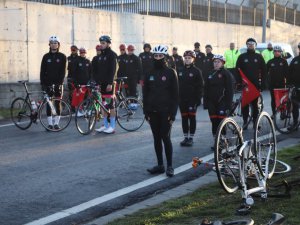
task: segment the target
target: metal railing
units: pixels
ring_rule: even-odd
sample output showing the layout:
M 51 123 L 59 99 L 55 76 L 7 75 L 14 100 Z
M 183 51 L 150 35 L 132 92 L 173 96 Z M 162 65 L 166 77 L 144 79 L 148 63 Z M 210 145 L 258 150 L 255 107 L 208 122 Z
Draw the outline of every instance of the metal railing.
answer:
M 212 0 L 26 0 L 24 1 L 38 2 L 52 4 L 72 6 L 76 7 L 98 9 L 126 13 L 135 13 L 140 14 L 161 16 L 173 18 L 178 18 L 203 21 L 219 22 L 223 23 L 247 25 L 258 26 L 262 26 L 263 10 L 261 1 L 249 0 L 246 6 L 243 0 L 241 0 L 239 5 L 230 3 L 229 0 L 225 0 L 225 2 L 220 2 Z M 286 5 L 280 5 L 275 2 L 269 1 L 268 9 L 269 13 L 269 18 L 291 24 L 300 26 L 300 13 L 297 9 L 298 5 L 294 3 L 290 9 L 288 6 L 289 0 Z

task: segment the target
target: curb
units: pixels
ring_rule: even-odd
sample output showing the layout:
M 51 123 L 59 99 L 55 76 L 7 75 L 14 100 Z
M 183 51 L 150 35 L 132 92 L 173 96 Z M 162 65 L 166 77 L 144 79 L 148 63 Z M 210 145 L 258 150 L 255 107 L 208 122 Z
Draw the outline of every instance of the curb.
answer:
M 217 181 L 217 176 L 215 172 L 209 172 L 209 173 L 201 177 L 187 183 L 166 191 L 148 199 L 143 201 L 124 208 L 124 209 L 117 211 L 84 224 L 85 225 L 104 225 L 114 220 L 122 218 L 126 216 L 134 213 L 142 209 L 145 209 L 161 203 L 165 201 L 180 197 L 191 193 L 205 185 L 212 183 Z M 283 150 L 281 149 L 294 146 L 300 143 L 300 139 L 295 137 L 296 138 L 289 138 L 277 143 L 278 150 Z

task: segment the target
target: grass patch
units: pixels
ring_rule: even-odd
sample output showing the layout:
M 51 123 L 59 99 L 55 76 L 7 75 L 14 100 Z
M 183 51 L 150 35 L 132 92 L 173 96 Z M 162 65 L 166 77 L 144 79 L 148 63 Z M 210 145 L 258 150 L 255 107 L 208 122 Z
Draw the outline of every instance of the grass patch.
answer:
M 167 201 L 159 205 L 143 210 L 141 210 L 136 213 L 114 221 L 108 224 L 113 225 L 166 225 L 170 224 L 174 225 L 193 224 L 197 224 L 201 223 L 202 219 L 207 218 L 212 221 L 217 220 L 221 220 L 228 221 L 236 219 L 252 218 L 255 222 L 256 225 L 265 225 L 269 220 L 273 212 L 277 212 L 282 214 L 287 218 L 286 225 L 300 225 L 300 219 L 299 213 L 300 205 L 300 185 L 293 187 L 291 192 L 292 198 L 268 198 L 267 202 L 262 202 L 259 198 L 255 198 L 255 203 L 250 214 L 246 216 L 239 216 L 235 215 L 235 210 L 242 203 L 241 195 L 239 191 L 233 194 L 228 194 L 224 192 L 218 182 L 206 186 L 199 189 L 193 193 L 173 200 Z M 276 175 L 267 183 L 271 186 L 280 182 L 284 179 L 290 181 L 300 178 L 300 160 L 294 160 L 295 156 L 300 155 L 300 145 L 278 152 L 278 159 L 287 163 L 292 167 L 292 171 L 283 175 Z
M 8 108 L 0 108 L 0 119 L 5 119 L 10 118 L 10 109 Z

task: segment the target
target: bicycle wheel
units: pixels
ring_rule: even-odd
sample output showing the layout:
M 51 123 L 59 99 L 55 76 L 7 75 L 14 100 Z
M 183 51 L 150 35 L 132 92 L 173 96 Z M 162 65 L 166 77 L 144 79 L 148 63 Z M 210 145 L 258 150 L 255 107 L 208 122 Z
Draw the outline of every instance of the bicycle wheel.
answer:
M 116 112 L 117 116 L 117 121 L 121 128 L 122 128 L 127 131 L 135 131 L 139 129 L 143 124 L 145 119 L 143 111 L 143 106 L 141 102 L 137 98 L 133 97 L 128 97 L 123 100 L 118 104 Z
M 274 174 L 281 174 L 286 173 L 290 171 L 291 171 L 291 169 L 290 165 L 289 165 L 286 163 L 277 159 L 276 164 L 276 165 L 275 169 Z
M 284 102 L 278 107 L 277 108 L 273 119 L 276 130 L 283 134 L 288 134 L 292 132 L 296 129 L 296 126 L 293 126 L 292 112 L 291 107 L 291 102 L 289 101 L 285 102 Z M 288 128 L 290 129 L 287 129 Z
M 78 107 L 77 108 L 75 116 L 75 124 L 77 129 L 81 134 L 86 135 L 92 132 L 94 128 L 96 123 L 97 115 L 97 111 L 95 107 L 94 101 L 90 98 L 87 98 L 87 99 L 80 103 Z
M 258 168 L 261 174 L 265 177 L 266 175 L 269 180 L 273 175 L 275 170 L 277 154 L 277 147 L 275 129 L 271 118 L 268 113 L 262 112 L 259 116 L 255 124 L 254 139 L 254 155 L 256 155 Z
M 21 98 L 16 98 L 12 103 L 10 108 L 11 118 L 14 124 L 19 128 L 23 130 L 24 130 L 28 129 L 31 125 L 32 124 L 31 113 L 31 109 L 30 105 L 25 99 Z
M 239 167 L 239 159 L 238 150 L 239 146 L 243 143 L 243 138 L 240 131 L 240 128 L 232 118 L 225 118 L 221 123 L 218 128 L 215 140 L 215 151 L 214 153 L 215 167 L 219 182 L 223 188 L 226 192 L 231 193 L 235 192 L 239 187 L 240 174 Z
M 42 125 L 45 129 L 49 131 L 56 132 L 61 131 L 68 127 L 70 123 L 72 117 L 71 108 L 65 101 L 59 98 L 52 98 L 49 103 L 46 101 L 43 102 L 39 109 L 39 118 Z

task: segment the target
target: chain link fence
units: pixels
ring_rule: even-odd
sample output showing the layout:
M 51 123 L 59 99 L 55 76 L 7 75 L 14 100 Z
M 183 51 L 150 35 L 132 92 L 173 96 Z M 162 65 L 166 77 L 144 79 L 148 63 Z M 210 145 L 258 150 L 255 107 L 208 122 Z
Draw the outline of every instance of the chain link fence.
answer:
M 206 0 L 25 0 L 27 1 L 70 6 L 105 10 L 126 13 L 135 13 L 139 14 L 160 16 L 174 18 L 178 18 L 194 20 L 235 24 L 258 26 L 262 26 L 263 10 L 263 1 L 249 0 L 246 5 L 243 0 L 238 4 L 229 3 L 229 0 L 220 1 Z M 287 23 L 300 26 L 300 13 L 297 9 L 298 5 L 294 3 L 299 1 L 294 0 L 290 5 L 288 0 L 286 5 L 279 5 L 276 0 L 273 1 L 269 1 L 268 8 L 269 16 L 268 18 Z

